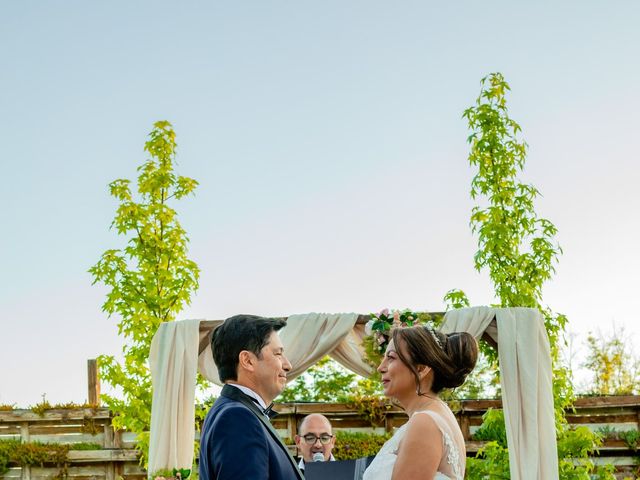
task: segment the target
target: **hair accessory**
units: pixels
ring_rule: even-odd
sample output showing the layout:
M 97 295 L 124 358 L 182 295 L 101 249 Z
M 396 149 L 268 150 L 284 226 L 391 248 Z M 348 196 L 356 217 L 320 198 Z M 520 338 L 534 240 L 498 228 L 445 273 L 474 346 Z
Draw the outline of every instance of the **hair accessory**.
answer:
M 433 329 L 427 326 L 424 326 L 431 335 L 441 349 L 444 350 L 444 347 L 441 340 L 440 339 Z

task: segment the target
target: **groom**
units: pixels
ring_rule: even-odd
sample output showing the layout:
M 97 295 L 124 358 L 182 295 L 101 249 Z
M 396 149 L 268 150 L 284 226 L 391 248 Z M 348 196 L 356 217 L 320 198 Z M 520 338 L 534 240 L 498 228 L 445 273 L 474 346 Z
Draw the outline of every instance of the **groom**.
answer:
M 287 372 L 292 368 L 284 353 L 284 349 L 277 332 L 287 324 L 284 320 L 266 318 L 249 315 L 237 315 L 226 320 L 212 334 L 211 345 L 220 380 L 225 383 L 220 396 L 216 401 L 205 419 L 201 433 L 199 471 L 200 480 L 239 480 L 244 479 L 267 480 L 302 480 L 303 476 L 269 421 L 272 411 L 267 406 L 285 388 Z

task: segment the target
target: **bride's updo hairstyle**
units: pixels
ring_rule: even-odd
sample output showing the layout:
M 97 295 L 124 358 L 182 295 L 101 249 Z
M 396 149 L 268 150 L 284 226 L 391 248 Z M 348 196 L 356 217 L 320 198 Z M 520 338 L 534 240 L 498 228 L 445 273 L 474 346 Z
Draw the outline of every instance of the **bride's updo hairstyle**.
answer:
M 410 327 L 397 328 L 392 331 L 392 337 L 398 357 L 413 372 L 416 382 L 418 395 L 424 395 L 420 389 L 420 381 L 417 366 L 422 365 L 430 367 L 434 374 L 431 390 L 436 394 L 445 388 L 455 388 L 463 384 L 467 376 L 475 366 L 478 354 L 478 345 L 476 339 L 470 334 L 466 332 L 458 332 L 445 334 L 423 325 L 418 325 Z

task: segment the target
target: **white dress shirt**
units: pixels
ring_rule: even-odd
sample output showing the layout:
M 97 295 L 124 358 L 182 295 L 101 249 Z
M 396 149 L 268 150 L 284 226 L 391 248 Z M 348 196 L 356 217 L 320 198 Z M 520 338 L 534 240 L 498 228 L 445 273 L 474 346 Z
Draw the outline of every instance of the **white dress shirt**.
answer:
M 267 406 L 263 399 L 260 396 L 260 395 L 255 392 L 251 389 L 243 385 L 238 384 L 234 383 L 227 383 L 227 384 L 237 388 L 247 395 L 255 399 L 261 407 L 263 411 L 267 408 Z

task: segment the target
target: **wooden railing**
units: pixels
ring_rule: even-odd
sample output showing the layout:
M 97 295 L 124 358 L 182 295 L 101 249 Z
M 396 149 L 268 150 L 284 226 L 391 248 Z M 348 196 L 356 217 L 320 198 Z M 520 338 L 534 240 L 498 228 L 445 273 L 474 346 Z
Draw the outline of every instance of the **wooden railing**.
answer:
M 68 477 L 76 480 L 87 479 L 96 479 L 115 480 L 121 477 L 128 479 L 146 479 L 146 472 L 139 466 L 137 453 L 135 449 L 135 436 L 126 432 L 114 431 L 111 425 L 112 413 L 106 408 L 50 409 L 41 413 L 25 410 L 0 411 L 0 440 L 14 439 L 24 441 L 35 441 L 45 443 L 60 443 L 67 444 L 90 443 L 99 445 L 99 449 L 87 450 L 70 450 L 68 454 L 68 463 L 66 470 Z M 2 479 L 42 479 L 56 477 L 62 470 L 60 466 L 45 465 L 28 467 L 12 466 Z
M 68 455 L 67 477 L 76 480 L 93 479 L 115 480 L 119 478 L 142 480 L 147 474 L 138 464 L 134 435 L 124 432 L 114 432 L 111 426 L 112 414 L 105 408 L 81 409 L 48 410 L 40 414 L 29 410 L 0 411 L 0 439 L 18 439 L 22 441 L 38 441 L 48 443 L 66 443 L 70 444 L 84 442 L 98 444 L 101 449 L 89 450 L 71 450 Z M 283 438 L 292 443 L 300 420 L 310 413 L 321 413 L 328 417 L 335 430 L 378 432 L 390 431 L 406 422 L 407 416 L 397 407 L 390 408 L 379 425 L 372 426 L 359 411 L 345 404 L 305 403 L 284 403 L 276 405 L 275 410 L 281 414 L 273 420 L 274 426 Z M 620 430 L 638 430 L 640 426 L 640 396 L 621 396 L 617 397 L 586 397 L 577 400 L 575 410 L 567 413 L 569 423 L 576 426 L 583 425 L 595 430 L 604 427 Z M 482 415 L 490 408 L 501 408 L 500 400 L 468 400 L 460 402 L 456 415 L 466 439 L 468 455 L 474 455 L 483 443 L 472 440 L 472 435 L 482 422 Z M 635 461 L 638 453 L 620 440 L 607 440 L 595 460 L 599 463 L 613 463 L 623 472 L 628 472 L 638 467 Z M 14 466 L 4 475 L 3 479 L 38 479 L 51 478 L 60 472 L 60 467 L 46 465 L 42 467 L 24 467 Z M 295 445 L 290 445 L 291 452 L 297 456 Z

